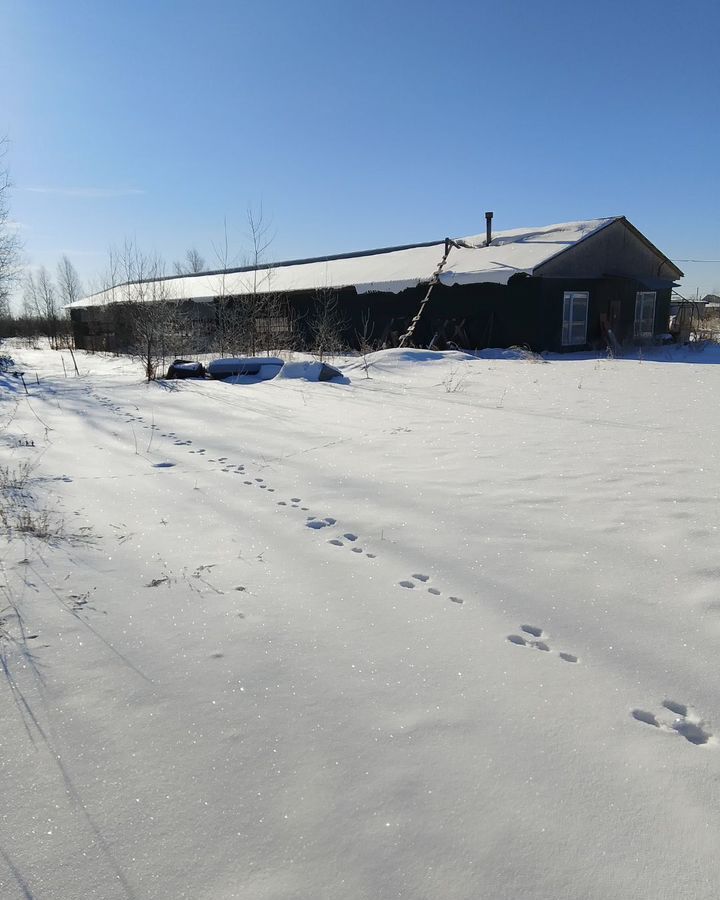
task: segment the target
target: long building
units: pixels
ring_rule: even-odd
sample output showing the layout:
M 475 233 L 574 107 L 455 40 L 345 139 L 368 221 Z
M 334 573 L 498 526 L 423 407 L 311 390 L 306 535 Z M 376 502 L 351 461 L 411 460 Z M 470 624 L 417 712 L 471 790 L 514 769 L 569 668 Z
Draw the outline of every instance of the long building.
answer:
M 70 315 L 78 348 L 122 350 L 123 337 L 116 332 L 114 310 L 133 304 L 174 301 L 190 309 L 211 324 L 221 306 L 273 298 L 300 348 L 307 339 L 305 328 L 317 306 L 332 297 L 340 314 L 346 344 L 353 347 L 371 323 L 371 341 L 379 346 L 407 345 L 474 349 L 520 345 L 538 351 L 578 350 L 632 341 L 648 341 L 667 331 L 671 292 L 682 271 L 623 216 L 611 217 L 492 233 L 489 213 L 485 234 L 263 265 L 121 283 L 70 305 Z

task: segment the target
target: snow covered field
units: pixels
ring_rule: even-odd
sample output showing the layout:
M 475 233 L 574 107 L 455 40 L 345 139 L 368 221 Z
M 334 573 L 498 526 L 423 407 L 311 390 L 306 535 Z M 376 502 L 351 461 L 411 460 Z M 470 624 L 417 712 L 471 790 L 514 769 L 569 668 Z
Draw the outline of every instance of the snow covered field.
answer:
M 388 350 L 370 358 L 369 380 L 358 361 L 343 366 L 350 384 L 279 380 L 252 385 L 198 382 L 142 383 L 139 367 L 123 359 L 78 354 L 79 378 L 65 352 L 11 350 L 29 388 L 11 377 L 0 380 L 0 457 L 5 534 L 2 539 L 0 896 L 5 900 L 145 900 L 470 898 L 551 900 L 718 897 L 720 833 L 720 597 L 719 524 L 720 366 L 717 354 L 661 351 L 652 359 L 474 359 L 462 354 Z

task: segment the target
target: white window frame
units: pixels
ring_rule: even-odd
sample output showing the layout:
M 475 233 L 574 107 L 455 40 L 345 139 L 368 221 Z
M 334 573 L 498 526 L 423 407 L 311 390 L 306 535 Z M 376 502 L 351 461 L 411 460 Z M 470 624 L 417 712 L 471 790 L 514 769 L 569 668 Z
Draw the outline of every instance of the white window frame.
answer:
M 653 338 L 655 327 L 656 299 L 656 292 L 636 292 L 635 316 L 634 321 L 634 338 Z
M 562 346 L 581 346 L 587 344 L 587 331 L 589 312 L 589 291 L 565 291 L 563 299 Z M 585 313 L 584 320 L 578 317 L 577 313 L 583 305 Z

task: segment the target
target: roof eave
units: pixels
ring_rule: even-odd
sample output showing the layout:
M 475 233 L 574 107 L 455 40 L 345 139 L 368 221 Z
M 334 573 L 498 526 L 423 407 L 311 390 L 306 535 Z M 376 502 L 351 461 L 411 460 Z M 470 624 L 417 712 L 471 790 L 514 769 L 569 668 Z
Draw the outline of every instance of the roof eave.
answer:
M 685 273 L 681 270 L 641 232 L 623 215 L 621 219 L 629 230 L 643 243 L 651 250 L 659 256 L 667 265 L 671 267 L 676 274 L 675 278 L 683 278 Z

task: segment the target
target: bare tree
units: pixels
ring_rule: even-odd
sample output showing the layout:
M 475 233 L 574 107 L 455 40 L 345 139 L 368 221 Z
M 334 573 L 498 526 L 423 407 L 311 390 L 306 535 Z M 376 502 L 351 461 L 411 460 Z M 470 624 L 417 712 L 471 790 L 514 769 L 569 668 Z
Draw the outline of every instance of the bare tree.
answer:
M 245 285 L 245 291 L 237 299 L 242 326 L 245 349 L 253 356 L 263 351 L 268 353 L 289 345 L 292 329 L 288 307 L 284 299 L 273 287 L 274 269 L 266 263 L 266 254 L 274 238 L 271 223 L 265 216 L 262 205 L 256 210 L 248 207 L 247 214 L 248 236 L 251 249 L 245 263 L 251 269 Z
M 146 379 L 150 381 L 157 377 L 158 369 L 164 366 L 169 357 L 174 356 L 179 348 L 179 338 L 185 330 L 179 301 L 168 297 L 166 283 L 163 279 L 164 268 L 160 257 L 144 254 L 132 241 L 126 241 L 123 249 L 117 256 L 117 265 L 124 282 L 113 290 L 113 301 L 116 327 L 124 331 L 128 351 L 141 361 Z
M 316 291 L 314 307 L 308 322 L 310 350 L 317 359 L 322 362 L 328 355 L 340 352 L 346 347 L 345 334 L 348 324 L 348 318 L 340 309 L 338 297 L 336 292 L 328 289 L 324 289 Z
M 214 276 L 216 296 L 216 316 L 214 338 L 213 344 L 218 353 L 222 356 L 239 352 L 242 345 L 242 338 L 243 326 L 241 313 L 238 305 L 228 291 L 228 270 L 230 262 L 228 236 L 226 219 L 223 219 L 223 240 L 217 245 L 212 243 L 220 273 Z
M 0 141 L 0 317 L 7 318 L 10 314 L 9 295 L 17 281 L 19 272 L 18 263 L 19 258 L 20 242 L 17 229 L 10 220 L 9 213 L 9 196 L 11 184 L 8 172 L 3 163 L 7 150 L 7 139 L 3 138 Z
M 38 297 L 38 288 L 36 279 L 32 271 L 28 269 L 23 280 L 23 291 L 22 314 L 24 318 L 37 318 L 37 309 L 39 304 Z
M 39 331 L 49 338 L 51 347 L 57 350 L 60 328 L 59 307 L 57 290 L 47 269 L 42 265 L 35 275 L 29 270 L 25 277 L 23 295 L 23 310 L 25 315 L 37 321 Z
M 36 336 L 41 329 L 38 318 L 39 296 L 39 292 L 36 278 L 31 270 L 27 270 L 23 280 L 22 306 L 21 315 L 24 325 L 24 337 L 28 343 L 28 345 L 32 345 Z
M 196 248 L 192 247 L 186 250 L 184 260 L 174 262 L 173 266 L 174 272 L 178 275 L 196 274 L 205 271 L 207 267 L 204 259 Z
M 65 308 L 83 297 L 83 289 L 77 271 L 67 256 L 63 255 L 58 263 L 57 270 L 57 283 L 61 308 L 64 313 L 59 320 L 58 336 L 62 336 L 64 345 L 72 347 L 72 330 L 68 310 Z
M 230 268 L 237 264 L 237 258 L 230 255 L 227 222 L 223 223 L 222 241 L 213 245 L 217 271 L 211 278 L 214 297 L 214 329 L 205 343 L 222 356 L 248 353 L 253 355 L 283 346 L 288 346 L 290 341 L 291 322 L 286 303 L 272 288 L 273 268 L 265 263 L 265 254 L 272 240 L 269 223 L 260 207 L 258 211 L 248 208 L 247 215 L 249 250 L 242 260 L 246 272 L 230 272 Z
M 82 298 L 82 286 L 76 270 L 72 263 L 66 255 L 63 255 L 58 263 L 57 270 L 57 284 L 61 302 L 64 307 Z

